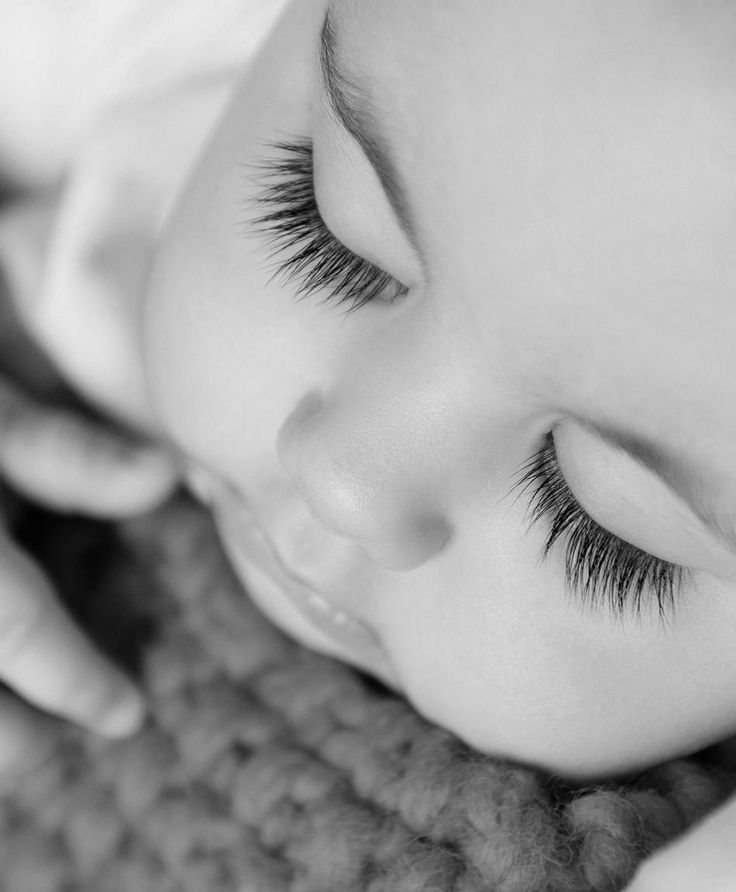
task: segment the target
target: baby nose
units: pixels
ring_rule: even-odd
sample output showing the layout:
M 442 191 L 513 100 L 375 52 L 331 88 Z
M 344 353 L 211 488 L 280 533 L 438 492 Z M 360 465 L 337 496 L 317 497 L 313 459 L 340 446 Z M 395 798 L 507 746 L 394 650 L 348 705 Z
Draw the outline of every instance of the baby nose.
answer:
M 327 405 L 320 394 L 313 392 L 303 397 L 280 428 L 277 445 L 279 458 L 314 517 L 324 526 L 340 536 L 357 542 L 377 564 L 387 569 L 406 570 L 420 566 L 441 551 L 450 539 L 452 530 L 449 521 L 434 505 L 429 489 L 423 486 L 413 451 L 397 431 L 379 429 L 355 409 L 347 410 L 336 402 Z

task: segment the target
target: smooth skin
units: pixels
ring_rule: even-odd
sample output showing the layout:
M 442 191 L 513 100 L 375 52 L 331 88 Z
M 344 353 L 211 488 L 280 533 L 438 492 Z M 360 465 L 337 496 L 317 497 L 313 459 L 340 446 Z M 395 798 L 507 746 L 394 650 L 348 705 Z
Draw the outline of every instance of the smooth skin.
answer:
M 654 474 L 591 434 L 580 419 L 619 425 L 659 444 L 696 469 L 691 484 L 726 531 L 736 528 L 736 380 L 733 351 L 736 329 L 733 196 L 736 131 L 735 11 L 727 2 L 569 0 L 563 4 L 424 0 L 343 0 L 332 4 L 338 62 L 367 96 L 404 188 L 415 232 L 408 239 L 366 156 L 327 108 L 315 76 L 325 0 L 294 1 L 243 80 L 179 202 L 159 253 L 143 315 L 144 361 L 153 411 L 169 438 L 191 463 L 193 481 L 210 503 L 236 570 L 264 612 L 303 642 L 369 670 L 408 696 L 420 711 L 480 749 L 576 777 L 611 775 L 697 749 L 736 731 L 736 553 Z M 250 172 L 285 135 L 314 140 L 316 197 L 323 217 L 337 239 L 408 286 L 406 297 L 346 314 L 313 298 L 295 302 L 295 285 L 269 277 L 268 250 L 246 225 L 260 188 Z M 597 522 L 632 544 L 692 571 L 666 624 L 647 601 L 638 617 L 583 605 L 566 589 L 562 546 L 538 562 L 546 530 L 528 526 L 525 501 L 510 494 L 515 473 L 553 427 L 561 470 L 578 501 Z M 256 521 L 294 573 L 375 632 L 377 653 L 353 652 L 309 625 L 252 559 L 247 536 Z M 697 832 L 649 862 L 635 882 L 637 892 L 693 888 L 693 876 L 717 882 L 708 846 L 736 836 L 730 804 Z M 679 856 L 690 869 L 670 873 Z
M 479 748 L 580 777 L 628 770 L 718 741 L 736 729 L 736 556 L 656 476 L 592 435 L 576 419 L 607 420 L 664 445 L 700 470 L 702 490 L 725 524 L 734 522 L 736 412 L 733 196 L 736 80 L 727 29 L 736 19 L 725 6 L 646 2 L 488 3 L 335 3 L 333 24 L 339 64 L 367 94 L 406 191 L 420 252 L 407 239 L 365 155 L 326 108 L 315 81 L 324 2 L 294 3 L 243 81 L 181 199 L 158 257 L 145 312 L 146 361 L 153 402 L 168 434 L 210 480 L 212 506 L 236 567 L 265 612 L 307 643 L 365 667 L 407 694 L 422 712 Z M 666 624 L 647 601 L 639 618 L 581 605 L 566 589 L 560 545 L 540 564 L 544 525 L 527 530 L 527 500 L 510 493 L 515 473 L 554 425 L 561 468 L 576 497 L 597 521 L 635 545 L 694 570 Z M 296 302 L 293 284 L 270 279 L 265 240 L 247 229 L 259 185 L 253 169 L 284 134 L 314 139 L 316 195 L 323 217 L 339 240 L 403 282 L 410 292 L 393 303 L 376 302 L 349 314 L 314 297 Z M 253 517 L 289 567 L 320 593 L 376 631 L 382 655 L 354 654 L 314 632 L 252 564 L 246 527 Z
M 692 486 L 727 531 L 736 525 L 736 443 L 734 162 L 736 139 L 735 11 L 728 3 L 587 2 L 351 2 L 332 4 L 338 62 L 367 95 L 405 191 L 416 238 L 407 238 L 365 155 L 326 107 L 315 83 L 324 2 L 294 3 L 241 85 L 179 203 L 159 257 L 147 308 L 146 355 L 152 396 L 164 427 L 197 467 L 237 572 L 266 613 L 305 643 L 364 667 L 405 693 L 421 712 L 481 749 L 581 778 L 626 771 L 707 745 L 736 730 L 736 553 L 654 475 L 589 433 L 577 418 L 617 424 L 659 444 L 693 467 Z M 636 546 L 693 571 L 667 624 L 651 609 L 614 620 L 607 610 L 584 607 L 566 590 L 561 546 L 539 564 L 544 529 L 527 530 L 524 502 L 509 495 L 515 472 L 553 426 L 562 471 L 579 502 L 597 522 Z M 314 140 L 316 194 L 322 216 L 338 239 L 410 288 L 405 299 L 366 306 L 349 315 L 314 298 L 294 302 L 294 285 L 270 278 L 264 242 L 246 231 L 250 205 L 259 188 L 248 172 L 284 134 Z M 246 539 L 253 516 L 291 569 L 327 598 L 374 629 L 383 651 L 377 658 L 351 652 L 312 629 L 252 561 Z M 696 836 L 681 850 L 691 873 L 668 870 L 677 848 L 649 863 L 636 891 L 692 889 L 692 877 L 709 877 Z M 726 834 L 736 841 L 736 821 L 725 810 Z

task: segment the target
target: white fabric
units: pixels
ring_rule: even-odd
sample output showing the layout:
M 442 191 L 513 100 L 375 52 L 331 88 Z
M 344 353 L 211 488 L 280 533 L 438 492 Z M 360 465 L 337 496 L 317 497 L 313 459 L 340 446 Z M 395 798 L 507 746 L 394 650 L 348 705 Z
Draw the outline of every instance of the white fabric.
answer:
M 67 166 L 102 118 L 114 108 L 171 94 L 196 81 L 227 83 L 257 47 L 284 3 L 280 0 L 75 0 L 0 0 L 0 165 L 26 181 L 37 182 L 54 178 Z
M 223 106 L 236 77 L 273 25 L 286 0 L 0 0 L 0 170 L 38 191 L 0 216 L 0 261 L 11 284 L 15 304 L 30 329 L 65 377 L 89 397 L 126 422 L 145 427 L 149 421 L 132 316 L 137 312 L 156 237 L 181 184 Z

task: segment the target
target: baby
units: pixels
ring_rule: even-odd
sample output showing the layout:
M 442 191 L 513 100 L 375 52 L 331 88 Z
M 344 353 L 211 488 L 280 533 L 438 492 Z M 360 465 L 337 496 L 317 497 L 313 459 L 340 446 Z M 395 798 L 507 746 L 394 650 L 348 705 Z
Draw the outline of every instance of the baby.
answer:
M 131 368 L 112 376 L 109 352 L 79 361 L 83 347 L 56 348 L 69 379 L 119 418 L 165 440 L 183 462 L 190 485 L 211 508 L 234 568 L 263 612 L 303 643 L 364 669 L 400 691 L 425 715 L 481 750 L 580 778 L 625 772 L 726 739 L 736 728 L 736 412 L 734 202 L 736 195 L 736 9 L 725 1 L 680 3 L 669 0 L 449 3 L 420 0 L 301 0 L 290 3 L 245 71 L 168 219 L 145 290 L 115 317 Z M 134 726 L 137 707 L 125 702 L 111 718 L 100 689 L 111 678 L 81 646 L 72 670 L 106 679 L 71 710 L 63 706 L 73 674 L 43 682 L 57 658 L 65 665 L 78 638 L 58 618 L 18 632 L 14 602 L 0 642 L 1 676 L 34 702 L 114 734 Z M 639 892 L 736 888 L 736 806 L 730 804 L 695 833 L 647 863 L 630 888 Z M 136 499 L 107 506 L 98 492 L 90 505 L 98 513 L 136 510 L 168 492 L 174 471 L 148 449 Z M 32 458 L 3 445 L 6 475 L 17 481 Z M 22 418 L 18 393 L 7 416 Z M 7 567 L 19 556 L 6 544 Z

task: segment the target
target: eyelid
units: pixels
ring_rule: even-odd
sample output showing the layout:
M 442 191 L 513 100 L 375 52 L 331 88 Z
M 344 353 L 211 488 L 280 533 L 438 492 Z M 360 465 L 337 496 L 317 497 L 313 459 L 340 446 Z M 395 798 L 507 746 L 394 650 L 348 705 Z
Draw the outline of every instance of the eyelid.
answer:
M 732 553 L 736 555 L 736 521 L 718 516 L 707 499 L 706 487 L 701 481 L 701 472 L 682 457 L 675 456 L 669 449 L 630 430 L 617 428 L 612 424 L 574 415 L 570 418 L 584 429 L 589 431 L 608 447 L 621 451 L 659 478 L 684 504 L 706 528 L 708 533 Z
M 692 579 L 689 568 L 660 559 L 603 528 L 583 509 L 570 489 L 558 464 L 552 432 L 548 432 L 542 446 L 517 470 L 518 478 L 509 492 L 520 489 L 516 500 L 529 489 L 533 487 L 525 517 L 531 516 L 528 528 L 543 520 L 548 520 L 548 532 L 539 560 L 544 560 L 558 540 L 564 540 L 565 554 L 565 577 L 568 591 L 580 597 L 582 603 L 596 606 L 604 600 L 616 616 L 621 616 L 627 609 L 639 616 L 645 597 L 653 596 L 661 621 L 665 622 L 674 611 L 677 598 L 684 584 Z
M 373 264 L 391 272 L 394 277 L 413 289 L 421 287 L 425 279 L 425 271 L 421 260 L 408 239 L 373 170 L 358 147 L 333 126 L 317 124 L 314 135 L 314 189 L 316 201 L 325 224 L 344 245 Z
M 324 210 L 315 186 L 315 203 L 321 224 L 332 239 L 343 249 L 357 258 L 383 272 L 404 286 L 408 290 L 416 286 L 412 276 L 396 275 L 389 270 L 389 265 L 373 255 L 364 245 L 358 247 L 352 243 L 354 240 L 335 233 L 340 230 L 341 226 L 331 224 L 329 213 Z
M 639 547 L 664 559 L 709 572 L 736 573 L 736 557 L 703 522 L 702 518 L 659 474 L 653 473 L 649 465 L 600 435 L 592 425 L 580 424 L 576 418 L 566 419 L 554 427 L 555 446 L 564 475 L 571 489 L 600 525 L 619 536 L 636 542 Z
M 407 198 L 407 192 L 383 132 L 374 106 L 367 92 L 357 80 L 341 68 L 336 49 L 336 33 L 333 17 L 328 7 L 321 31 L 317 83 L 322 106 L 327 105 L 329 116 L 355 141 L 370 164 L 404 234 L 420 263 L 423 275 L 426 271 L 426 260 L 417 235 L 419 230 Z
M 261 188 L 255 203 L 261 213 L 248 224 L 269 240 L 272 248 L 269 258 L 276 263 L 274 276 L 295 284 L 297 299 L 326 290 L 322 303 L 332 300 L 347 304 L 349 313 L 374 300 L 390 303 L 404 295 L 408 289 L 393 276 L 348 248 L 330 231 L 321 216 L 314 192 L 312 142 L 305 139 L 296 139 L 290 142 L 278 142 L 270 146 L 270 155 L 258 165 Z

